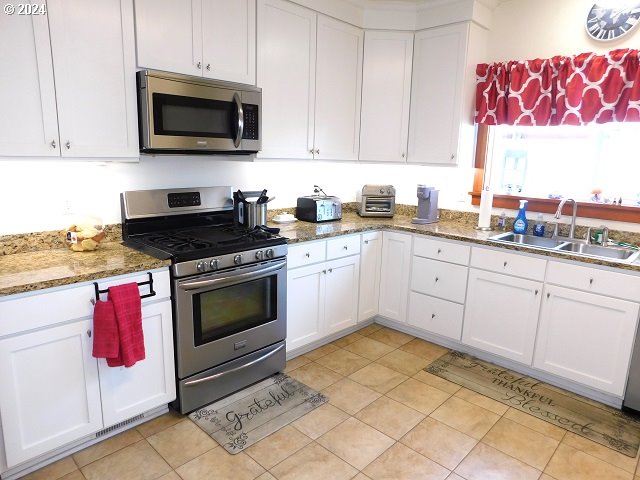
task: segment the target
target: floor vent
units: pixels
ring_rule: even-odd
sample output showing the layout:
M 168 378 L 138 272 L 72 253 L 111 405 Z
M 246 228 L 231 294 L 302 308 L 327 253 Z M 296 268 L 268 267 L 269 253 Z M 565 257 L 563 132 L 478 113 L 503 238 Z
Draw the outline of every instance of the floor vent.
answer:
M 100 431 L 95 434 L 95 439 L 105 435 L 126 425 L 137 421 L 144 418 L 144 414 L 140 414 L 114 425 Z

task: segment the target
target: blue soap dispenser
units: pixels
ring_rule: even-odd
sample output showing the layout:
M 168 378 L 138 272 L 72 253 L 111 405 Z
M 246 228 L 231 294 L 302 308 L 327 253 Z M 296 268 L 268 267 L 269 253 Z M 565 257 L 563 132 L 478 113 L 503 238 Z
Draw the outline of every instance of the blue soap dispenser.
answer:
M 527 200 L 520 200 L 520 208 L 513 225 L 513 232 L 517 234 L 526 234 L 528 227 L 528 222 L 526 216 L 526 208 Z

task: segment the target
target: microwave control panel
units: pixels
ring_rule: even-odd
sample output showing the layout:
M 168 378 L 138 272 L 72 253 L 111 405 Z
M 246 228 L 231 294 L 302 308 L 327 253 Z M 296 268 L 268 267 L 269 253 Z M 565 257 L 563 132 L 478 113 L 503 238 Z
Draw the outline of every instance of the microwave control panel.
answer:
M 243 104 L 244 118 L 244 129 L 242 137 L 244 139 L 257 140 L 259 139 L 258 118 L 258 106 L 251 104 Z

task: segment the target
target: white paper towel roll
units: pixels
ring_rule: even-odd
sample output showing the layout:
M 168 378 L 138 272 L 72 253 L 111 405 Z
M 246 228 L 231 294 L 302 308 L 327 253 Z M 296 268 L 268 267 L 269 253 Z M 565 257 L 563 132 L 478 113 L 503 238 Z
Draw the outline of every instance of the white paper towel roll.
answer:
M 483 190 L 481 193 L 480 209 L 479 213 L 478 228 L 489 228 L 490 226 L 492 206 L 493 197 L 493 193 L 488 190 Z

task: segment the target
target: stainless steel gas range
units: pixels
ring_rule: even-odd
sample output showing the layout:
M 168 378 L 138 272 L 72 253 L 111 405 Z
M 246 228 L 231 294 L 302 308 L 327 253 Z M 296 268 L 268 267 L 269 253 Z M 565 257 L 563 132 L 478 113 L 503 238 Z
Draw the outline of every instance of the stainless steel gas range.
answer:
M 121 193 L 124 244 L 159 258 L 171 259 L 172 292 L 178 397 L 174 406 L 182 413 L 187 413 L 284 369 L 285 362 L 286 312 L 286 240 L 271 229 L 264 227 L 247 228 L 234 224 L 232 187 L 206 187 L 202 188 L 132 191 Z

